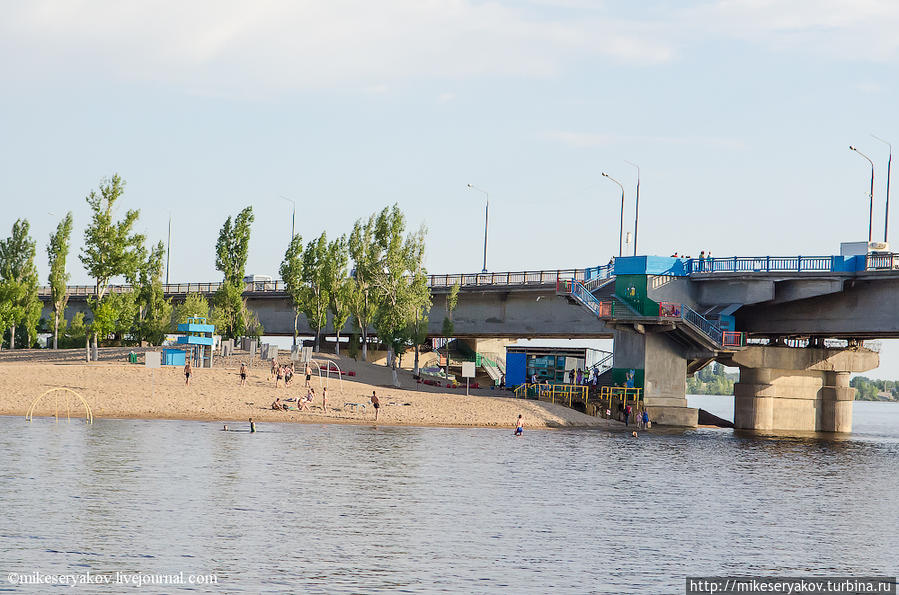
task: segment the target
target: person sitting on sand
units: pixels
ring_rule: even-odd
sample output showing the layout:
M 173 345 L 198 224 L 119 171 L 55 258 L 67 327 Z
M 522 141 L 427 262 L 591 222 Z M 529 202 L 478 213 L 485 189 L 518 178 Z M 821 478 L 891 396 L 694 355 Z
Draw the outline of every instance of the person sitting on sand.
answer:
M 308 393 L 299 399 L 298 400 L 298 409 L 302 411 L 303 410 L 310 410 L 309 406 L 312 401 L 312 395 L 311 390 L 306 392 Z
M 275 401 L 272 404 L 272 409 L 275 410 L 288 410 L 288 406 L 285 404 L 281 403 L 280 399 L 276 397 Z

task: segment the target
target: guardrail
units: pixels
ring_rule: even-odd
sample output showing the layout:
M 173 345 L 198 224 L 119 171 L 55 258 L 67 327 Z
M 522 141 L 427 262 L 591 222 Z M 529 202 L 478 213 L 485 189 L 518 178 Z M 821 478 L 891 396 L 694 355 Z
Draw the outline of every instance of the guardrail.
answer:
M 687 274 L 729 272 L 832 272 L 834 269 L 832 256 L 789 256 L 785 257 L 765 256 L 757 257 L 701 258 L 689 259 L 686 263 Z
M 587 386 L 579 385 L 541 383 L 527 383 L 520 385 L 514 389 L 513 394 L 519 398 L 535 398 L 543 400 L 546 399 L 553 403 L 567 404 L 570 408 L 575 398 L 583 400 L 586 403 L 588 399 L 589 391 Z
M 486 285 L 516 285 L 553 284 L 561 279 L 576 280 L 584 280 L 586 275 L 586 269 L 559 269 L 551 270 L 463 274 L 431 275 L 427 278 L 429 287 L 450 287 L 458 283 L 460 287 Z
M 602 317 L 601 310 L 602 302 L 595 297 L 580 281 L 571 279 L 559 279 L 556 283 L 556 293 L 562 295 L 569 295 L 594 313 L 597 317 Z
M 600 391 L 599 400 L 606 400 L 610 408 L 612 398 L 621 400 L 625 404 L 629 401 L 636 403 L 642 400 L 642 388 L 618 387 L 602 386 Z

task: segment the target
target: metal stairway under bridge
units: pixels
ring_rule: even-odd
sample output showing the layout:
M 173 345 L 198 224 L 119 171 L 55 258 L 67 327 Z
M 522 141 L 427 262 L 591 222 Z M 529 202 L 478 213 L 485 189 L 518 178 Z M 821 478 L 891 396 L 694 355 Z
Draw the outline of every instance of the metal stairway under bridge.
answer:
M 710 352 L 735 351 L 744 346 L 744 333 L 724 330 L 717 323 L 706 318 L 687 305 L 682 303 L 662 302 L 658 304 L 658 311 L 656 315 L 647 315 L 638 311 L 632 306 L 614 294 L 614 284 L 608 278 L 601 283 L 595 285 L 593 291 L 582 281 L 571 279 L 561 279 L 557 281 L 556 293 L 567 297 L 572 301 L 586 308 L 604 321 L 661 325 L 668 326 L 673 339 L 687 347 L 698 348 Z

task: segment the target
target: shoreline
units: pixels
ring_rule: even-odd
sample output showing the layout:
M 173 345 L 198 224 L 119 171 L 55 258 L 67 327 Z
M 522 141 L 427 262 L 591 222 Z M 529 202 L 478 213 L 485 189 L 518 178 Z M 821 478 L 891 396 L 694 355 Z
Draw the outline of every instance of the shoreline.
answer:
M 246 386 L 240 386 L 238 368 L 221 366 L 194 370 L 190 386 L 186 386 L 181 368 L 166 367 L 153 369 L 120 361 L 103 361 L 89 364 L 72 361 L 44 362 L 37 351 L 24 362 L 20 351 L 12 362 L 0 357 L 0 415 L 24 417 L 36 399 L 40 398 L 33 413 L 34 417 L 53 417 L 57 403 L 64 414 L 67 399 L 71 417 L 84 417 L 84 409 L 79 399 L 67 391 L 73 391 L 88 403 L 95 419 L 109 418 L 155 420 L 161 419 L 246 424 L 251 417 L 257 422 L 415 427 L 478 428 L 513 429 L 520 414 L 525 429 L 600 428 L 615 429 L 620 423 L 587 415 L 559 404 L 510 397 L 508 392 L 480 389 L 467 397 L 462 389 L 449 389 L 417 384 L 408 370 L 397 371 L 402 387 L 391 387 L 391 371 L 385 367 L 317 353 L 316 360 L 338 360 L 342 370 L 352 370 L 356 376 L 341 379 L 319 377 L 314 372 L 311 385 L 315 392 L 312 411 L 277 411 L 269 407 L 275 399 L 298 398 L 307 392 L 299 373 L 289 387 L 275 386 L 268 369 L 250 368 Z M 369 398 L 374 390 L 382 404 L 377 424 Z M 321 389 L 328 387 L 328 412 L 322 412 Z M 68 389 L 62 392 L 43 394 L 58 388 Z

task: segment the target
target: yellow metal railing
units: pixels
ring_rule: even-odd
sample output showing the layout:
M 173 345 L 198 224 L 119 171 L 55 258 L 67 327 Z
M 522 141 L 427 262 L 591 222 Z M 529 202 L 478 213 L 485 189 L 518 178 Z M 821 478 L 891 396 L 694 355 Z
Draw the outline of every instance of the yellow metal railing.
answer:
M 554 403 L 558 402 L 571 407 L 573 400 L 581 400 L 587 402 L 589 393 L 588 386 L 579 385 L 540 383 L 535 384 L 530 383 L 520 385 L 514 389 L 513 394 L 519 398 L 530 398 L 547 399 Z
M 602 386 L 600 392 L 600 401 L 606 401 L 610 408 L 612 399 L 618 399 L 626 404 L 629 402 L 638 403 L 642 398 L 642 388 L 636 388 L 616 387 Z

